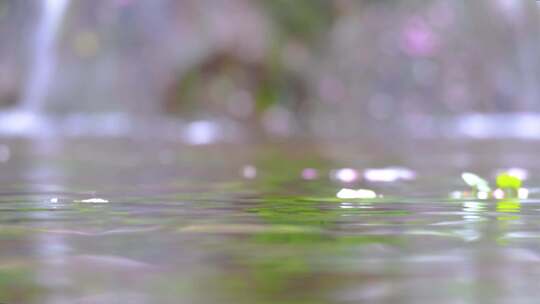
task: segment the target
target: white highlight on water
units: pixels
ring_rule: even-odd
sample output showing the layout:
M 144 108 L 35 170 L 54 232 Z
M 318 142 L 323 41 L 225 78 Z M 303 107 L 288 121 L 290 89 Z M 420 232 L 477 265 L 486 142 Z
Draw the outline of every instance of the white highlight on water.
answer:
M 202 145 L 214 143 L 220 137 L 220 133 L 219 126 L 214 122 L 207 120 L 202 120 L 193 122 L 187 125 L 183 133 L 183 139 L 188 143 L 194 145 Z
M 367 189 L 356 189 L 342 188 L 336 195 L 337 198 L 344 199 L 372 199 L 377 197 L 377 195 L 374 191 Z
M 374 182 L 394 182 L 398 180 L 413 180 L 416 176 L 415 172 L 409 169 L 401 167 L 388 167 L 386 168 L 376 168 L 366 169 L 364 172 L 364 179 Z
M 247 179 L 254 179 L 257 175 L 257 168 L 251 165 L 247 165 L 242 168 L 242 176 Z
M 56 43 L 58 31 L 69 2 L 68 0 L 44 0 L 39 2 L 42 6 L 42 13 L 38 22 L 36 31 L 32 47 L 31 69 L 29 73 L 29 78 L 21 102 L 22 111 L 37 112 L 43 109 L 44 101 L 48 91 L 50 82 L 54 75 L 54 70 L 56 66 Z
M 335 170 L 330 173 L 331 178 L 345 183 L 350 183 L 354 182 L 359 178 L 359 174 L 358 173 L 355 169 L 349 168 L 340 168 L 342 169 Z
M 109 201 L 105 199 L 99 198 L 88 198 L 90 199 L 76 200 L 73 202 L 80 203 L 109 203 Z

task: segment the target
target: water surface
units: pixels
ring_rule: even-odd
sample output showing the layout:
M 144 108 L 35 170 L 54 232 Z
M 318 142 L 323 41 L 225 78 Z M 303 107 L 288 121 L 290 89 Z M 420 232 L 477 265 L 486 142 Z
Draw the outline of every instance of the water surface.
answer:
M 189 146 L 173 142 L 127 139 L 3 140 L 0 153 L 0 303 L 15 303 L 532 303 L 540 294 L 536 286 L 540 276 L 540 203 L 535 188 L 539 179 L 534 151 L 538 145 L 528 142 L 422 142 L 396 147 L 369 145 L 322 144 L 300 140 L 269 144 L 224 144 Z M 529 169 L 530 198 L 501 200 L 451 199 L 450 192 L 468 190 L 459 178 L 463 170 L 474 171 L 491 179 L 499 168 L 515 166 Z M 361 179 L 348 183 L 330 178 L 334 169 L 350 167 L 361 173 L 368 167 L 403 166 L 415 172 L 416 179 L 390 182 L 372 182 Z M 335 195 L 343 187 L 372 189 L 383 198 L 339 200 Z

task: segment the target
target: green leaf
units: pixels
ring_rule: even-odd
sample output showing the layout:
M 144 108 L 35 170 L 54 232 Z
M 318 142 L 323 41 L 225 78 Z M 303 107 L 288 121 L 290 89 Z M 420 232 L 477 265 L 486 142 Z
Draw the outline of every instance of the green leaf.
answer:
M 488 182 L 484 179 L 477 175 L 473 173 L 468 172 L 464 172 L 461 176 L 465 183 L 469 186 L 473 188 L 474 190 L 482 192 L 489 192 L 492 190 L 491 189 Z
M 506 172 L 503 172 L 497 176 L 496 181 L 497 187 L 501 188 L 502 189 L 509 189 L 518 190 L 520 187 L 521 189 L 522 181 L 519 177 L 510 174 Z

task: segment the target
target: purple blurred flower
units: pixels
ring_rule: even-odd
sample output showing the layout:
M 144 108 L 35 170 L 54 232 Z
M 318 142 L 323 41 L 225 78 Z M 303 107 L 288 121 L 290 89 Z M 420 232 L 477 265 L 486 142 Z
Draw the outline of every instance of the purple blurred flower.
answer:
M 401 33 L 401 48 L 407 55 L 418 57 L 425 57 L 433 55 L 437 51 L 439 44 L 439 39 L 437 35 L 429 25 L 421 19 L 416 17 L 409 21 L 404 27 Z

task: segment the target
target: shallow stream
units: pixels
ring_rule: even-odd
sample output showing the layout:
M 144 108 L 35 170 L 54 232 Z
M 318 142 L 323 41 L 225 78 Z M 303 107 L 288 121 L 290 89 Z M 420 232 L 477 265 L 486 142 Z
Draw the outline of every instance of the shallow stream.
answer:
M 535 160 L 539 145 L 531 142 L 462 141 L 455 143 L 433 141 L 416 143 L 402 148 L 315 142 L 299 140 L 268 144 L 220 144 L 192 146 L 172 142 L 129 139 L 43 139 L 39 140 L 3 140 L 0 148 L 0 303 L 395 303 L 534 303 L 540 294 L 540 201 L 536 188 L 540 181 L 540 164 Z M 478 199 L 467 195 L 467 187 L 460 178 L 461 171 L 472 171 L 492 180 L 498 170 L 517 166 L 529 172 L 525 185 L 530 191 L 529 199 Z M 366 168 L 407 167 L 408 178 L 381 181 L 385 174 L 365 178 Z M 373 190 L 378 196 L 370 199 L 341 199 L 335 196 L 343 188 L 361 188 Z M 351 167 L 344 176 L 339 168 Z

